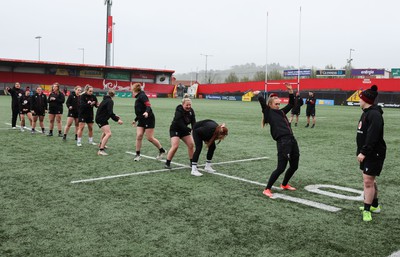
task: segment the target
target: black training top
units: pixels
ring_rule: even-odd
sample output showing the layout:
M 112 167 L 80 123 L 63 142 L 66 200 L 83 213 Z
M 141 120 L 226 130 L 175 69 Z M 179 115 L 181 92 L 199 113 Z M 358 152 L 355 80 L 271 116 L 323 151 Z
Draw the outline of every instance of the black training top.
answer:
M 78 112 L 79 108 L 80 99 L 80 95 L 76 95 L 76 93 L 75 92 L 71 92 L 71 93 L 68 97 L 66 103 L 66 107 L 67 105 L 68 110 L 75 112 Z M 72 107 L 72 109 L 69 108 Z
M 316 102 L 315 98 L 314 96 L 310 97 L 310 95 L 306 100 L 307 110 L 311 110 L 315 108 Z
M 295 96 L 294 99 L 294 104 L 292 112 L 294 110 L 296 111 L 297 110 L 298 112 L 303 104 L 303 100 L 300 96 L 299 94 L 299 96 Z
M 47 98 L 45 94 L 41 93 L 41 94 L 36 93 L 32 96 L 31 103 L 31 110 L 35 111 L 37 113 L 43 113 L 48 109 L 47 106 Z
M 22 96 L 21 97 L 19 103 L 19 110 L 22 111 L 30 111 L 31 109 L 31 97 L 29 96 L 24 95 Z
M 198 136 L 204 141 L 207 141 L 211 139 L 218 125 L 215 121 L 207 119 L 208 120 L 204 120 L 196 122 L 193 129 Z
M 135 121 L 137 121 L 140 119 L 144 119 L 143 113 L 144 114 L 146 111 L 148 114 L 148 118 L 150 118 L 155 115 L 153 114 L 150 102 L 147 96 L 144 91 L 140 91 L 135 97 L 136 99 L 134 109 L 135 107 L 135 112 L 136 116 Z
M 92 117 L 94 116 L 93 111 L 93 107 L 97 107 L 97 105 L 98 101 L 96 96 L 92 94 L 93 95 L 90 95 L 86 93 L 85 93 L 80 96 L 79 109 L 79 116 L 82 117 Z M 90 101 L 92 104 L 87 103 Z
M 14 87 L 7 90 L 10 94 L 12 98 L 12 106 L 17 107 L 18 109 L 19 103 L 19 99 L 26 93 L 20 88 L 16 88 L 14 85 Z
M 386 155 L 386 144 L 383 138 L 384 132 L 384 128 L 383 111 L 380 106 L 374 105 L 366 109 L 364 109 L 358 124 L 356 142 L 357 140 L 357 155 L 361 153 L 369 159 L 373 159 L 377 158 L 384 159 Z
M 105 95 L 107 96 L 104 96 L 103 100 L 100 104 L 97 110 L 96 115 L 96 123 L 102 123 L 108 121 L 110 118 L 114 120 L 114 121 L 118 121 L 119 119 L 119 117 L 113 113 L 113 107 L 114 103 L 111 97 L 112 96 Z
M 191 130 L 188 126 L 190 123 L 193 130 L 194 126 L 195 122 L 196 124 L 195 113 L 192 107 L 189 111 L 185 111 L 182 105 L 181 104 L 176 107 L 174 118 L 170 127 L 170 130 L 177 131 L 186 131 L 190 132 Z
M 59 91 L 58 93 L 52 92 L 50 94 L 48 98 L 49 109 L 61 109 L 62 111 L 62 106 L 65 101 L 65 97 L 64 94 Z M 55 99 L 52 99 L 53 98 Z
M 275 110 L 277 109 L 272 109 L 267 105 L 264 97 L 263 97 L 261 93 L 258 97 L 262 110 L 264 117 L 264 122 L 270 124 L 270 132 L 273 139 L 277 141 L 281 138 L 285 136 L 292 136 L 293 134 L 288 120 L 286 114 L 292 109 L 294 102 L 294 95 L 289 93 L 289 102 L 286 106 L 281 109 Z

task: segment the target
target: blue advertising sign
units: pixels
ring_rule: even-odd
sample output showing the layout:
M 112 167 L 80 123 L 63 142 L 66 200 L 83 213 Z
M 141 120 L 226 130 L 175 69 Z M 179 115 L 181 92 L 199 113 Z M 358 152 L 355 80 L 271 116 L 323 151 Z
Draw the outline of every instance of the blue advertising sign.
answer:
M 351 75 L 354 76 L 370 76 L 383 75 L 385 74 L 385 70 L 383 69 L 352 69 L 351 71 Z
M 298 70 L 284 70 L 283 76 L 285 77 L 289 77 L 298 76 Z M 310 77 L 311 75 L 311 69 L 300 69 L 300 76 L 306 76 Z

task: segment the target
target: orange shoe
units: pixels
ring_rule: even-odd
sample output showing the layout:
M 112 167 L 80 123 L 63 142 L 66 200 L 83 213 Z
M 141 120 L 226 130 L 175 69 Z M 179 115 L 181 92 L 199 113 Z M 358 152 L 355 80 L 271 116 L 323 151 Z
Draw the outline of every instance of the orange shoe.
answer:
M 273 194 L 270 189 L 265 189 L 263 192 L 263 194 L 269 197 L 269 198 L 273 198 Z
M 285 186 L 284 187 L 281 183 L 280 187 L 281 189 L 286 190 L 294 191 L 297 189 L 293 187 L 288 184 Z

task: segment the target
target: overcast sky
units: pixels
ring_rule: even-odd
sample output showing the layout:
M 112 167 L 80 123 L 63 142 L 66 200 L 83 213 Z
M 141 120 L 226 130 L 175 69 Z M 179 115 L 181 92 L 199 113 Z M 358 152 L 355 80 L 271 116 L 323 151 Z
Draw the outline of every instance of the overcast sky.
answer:
M 119 66 L 168 69 L 181 73 L 205 69 L 206 58 L 200 54 L 212 55 L 207 58 L 208 69 L 218 70 L 227 69 L 234 65 L 250 63 L 261 65 L 267 63 L 279 63 L 284 66 L 289 65 L 298 66 L 300 49 L 300 66 L 323 68 L 329 64 L 341 69 L 345 65 L 352 48 L 353 68 L 400 68 L 400 0 L 340 0 L 328 1 L 306 0 L 204 0 L 200 1 L 188 0 L 113 0 L 112 13 L 115 22 L 114 47 L 114 65 Z M 3 0 L 1 8 L 0 58 L 38 60 L 39 50 L 37 36 L 41 36 L 41 60 L 74 63 L 82 63 L 83 51 L 78 48 L 85 48 L 85 64 L 105 65 L 106 7 L 103 0 Z

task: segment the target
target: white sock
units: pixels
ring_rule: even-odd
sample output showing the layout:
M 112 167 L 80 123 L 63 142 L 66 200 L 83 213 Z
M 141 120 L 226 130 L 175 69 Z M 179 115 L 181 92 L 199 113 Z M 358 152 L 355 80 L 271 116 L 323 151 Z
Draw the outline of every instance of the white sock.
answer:
M 89 143 L 92 143 L 93 141 L 93 137 L 89 137 Z
M 77 143 L 81 143 L 81 139 L 83 139 L 78 137 L 77 139 Z

